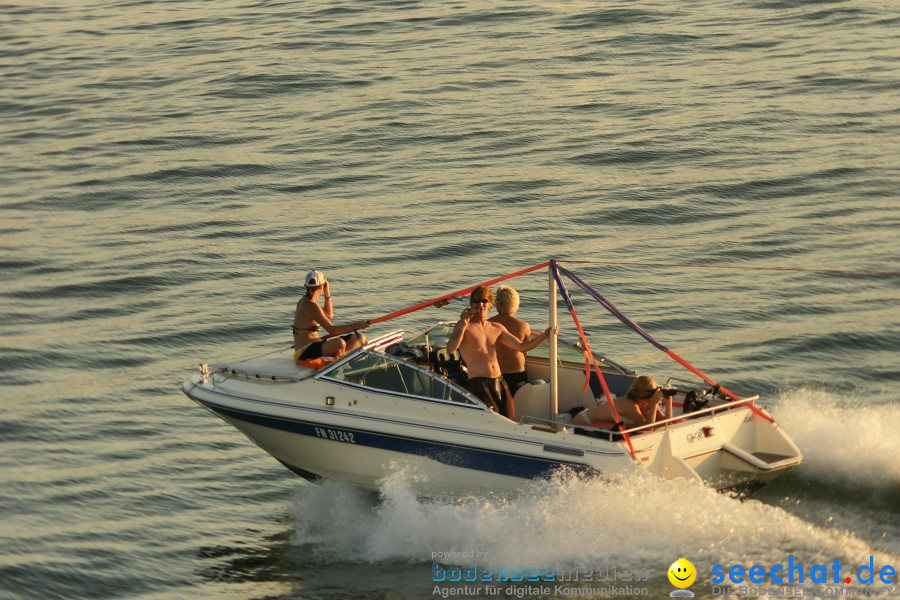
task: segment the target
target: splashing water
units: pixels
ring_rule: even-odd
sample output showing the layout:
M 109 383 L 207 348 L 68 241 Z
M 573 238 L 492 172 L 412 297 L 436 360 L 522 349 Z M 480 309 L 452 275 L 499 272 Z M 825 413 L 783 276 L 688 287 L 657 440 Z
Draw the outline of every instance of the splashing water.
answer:
M 307 547 L 322 563 L 436 563 L 465 567 L 475 562 L 480 567 L 499 569 L 531 568 L 581 571 L 613 565 L 628 569 L 643 568 L 664 579 L 656 584 L 661 589 L 667 585 L 661 569 L 680 557 L 689 557 L 708 584 L 713 564 L 783 564 L 790 553 L 800 563 L 860 565 L 873 556 L 875 564 L 900 565 L 896 498 L 900 497 L 900 453 L 893 433 L 900 422 L 900 406 L 866 404 L 862 399 L 839 397 L 818 391 L 796 390 L 780 397 L 775 416 L 805 454 L 805 463 L 752 498 L 737 498 L 685 480 L 666 481 L 640 471 L 604 480 L 562 472 L 551 480 L 526 482 L 516 495 L 488 495 L 446 499 L 421 499 L 414 492 L 429 475 L 398 461 L 374 494 L 335 482 L 303 487 L 296 501 L 296 543 Z
M 900 489 L 900 438 L 895 434 L 900 428 L 900 406 L 887 404 L 871 404 L 861 397 L 841 397 L 821 391 L 799 390 L 781 396 L 775 416 L 801 449 L 806 457 L 800 470 L 807 478 L 838 483 L 860 485 L 875 489 Z
M 812 524 L 776 506 L 726 495 L 688 481 L 664 481 L 641 472 L 604 481 L 563 473 L 551 480 L 529 482 L 516 497 L 472 497 L 449 500 L 423 500 L 414 496 L 412 482 L 423 476 L 399 465 L 382 483 L 379 497 L 334 482 L 306 488 L 297 502 L 297 543 L 312 545 L 320 560 L 337 561 L 428 563 L 465 566 L 475 561 L 469 557 L 435 559 L 434 553 L 478 551 L 486 556 L 476 559 L 479 566 L 494 568 L 525 568 L 584 569 L 609 565 L 658 570 L 682 555 L 690 557 L 701 573 L 708 573 L 713 563 L 778 563 L 789 554 L 809 564 L 841 558 L 842 562 L 861 564 L 872 554 L 883 564 L 898 564 L 898 557 L 872 547 L 865 539 L 852 533 Z

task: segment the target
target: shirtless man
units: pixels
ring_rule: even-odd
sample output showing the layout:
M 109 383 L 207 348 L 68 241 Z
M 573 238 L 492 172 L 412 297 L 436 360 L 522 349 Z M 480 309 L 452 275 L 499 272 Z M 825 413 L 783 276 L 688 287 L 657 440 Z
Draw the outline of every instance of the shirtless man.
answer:
M 501 375 L 501 370 L 497 356 L 497 343 L 522 353 L 533 349 L 549 338 L 552 330 L 548 328 L 545 332 L 525 342 L 519 340 L 507 331 L 503 325 L 487 320 L 487 314 L 493 303 L 493 294 L 489 288 L 483 286 L 473 289 L 470 299 L 470 307 L 463 311 L 447 344 L 447 352 L 452 353 L 459 349 L 468 369 L 468 387 L 471 392 L 486 403 L 491 409 L 502 414 L 511 420 L 515 420 L 515 409 L 512 397 L 506 384 Z
M 487 320 L 503 325 L 509 333 L 522 342 L 531 338 L 532 332 L 529 323 L 513 315 L 519 309 L 519 295 L 515 289 L 502 284 L 497 290 L 496 303 L 498 314 Z M 520 387 L 529 381 L 525 368 L 525 353 L 514 350 L 502 345 L 497 347 L 497 356 L 503 377 L 510 391 L 514 396 Z

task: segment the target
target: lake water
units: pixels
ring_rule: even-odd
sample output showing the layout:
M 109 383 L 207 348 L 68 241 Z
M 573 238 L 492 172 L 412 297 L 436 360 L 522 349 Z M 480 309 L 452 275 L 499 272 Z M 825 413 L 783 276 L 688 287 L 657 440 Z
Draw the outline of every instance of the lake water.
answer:
M 354 2 L 77 0 L 7 0 L 0 5 L 0 592 L 2 598 L 432 598 L 434 552 L 486 551 L 486 567 L 647 571 L 649 596 L 668 595 L 667 566 L 682 555 L 697 565 L 697 597 L 712 596 L 712 565 L 802 563 L 900 565 L 900 360 L 900 5 L 894 2 L 772 0 L 620 3 L 372 0 Z M 736 392 L 757 393 L 807 456 L 802 466 L 746 500 L 683 483 L 652 480 L 535 482 L 518 497 L 427 501 L 412 497 L 402 468 L 388 476 L 379 495 L 304 482 L 181 394 L 180 384 L 198 364 L 285 347 L 304 272 L 320 267 L 332 282 L 338 322 L 372 317 L 551 258 L 606 261 L 570 267 L 664 343 Z M 677 374 L 676 366 L 577 294 L 575 303 L 596 349 L 649 375 Z M 528 276 L 513 283 L 523 292 L 522 314 L 539 328 L 544 277 Z M 409 330 L 459 314 L 459 304 L 417 313 L 400 324 Z

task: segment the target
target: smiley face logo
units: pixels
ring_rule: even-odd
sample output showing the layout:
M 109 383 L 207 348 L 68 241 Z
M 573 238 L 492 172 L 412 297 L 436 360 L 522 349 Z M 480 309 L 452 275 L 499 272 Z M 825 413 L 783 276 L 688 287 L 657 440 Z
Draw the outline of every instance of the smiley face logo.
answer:
M 693 564 L 684 558 L 680 558 L 669 567 L 667 574 L 672 585 L 678 588 L 686 588 L 693 584 L 696 578 L 697 572 Z

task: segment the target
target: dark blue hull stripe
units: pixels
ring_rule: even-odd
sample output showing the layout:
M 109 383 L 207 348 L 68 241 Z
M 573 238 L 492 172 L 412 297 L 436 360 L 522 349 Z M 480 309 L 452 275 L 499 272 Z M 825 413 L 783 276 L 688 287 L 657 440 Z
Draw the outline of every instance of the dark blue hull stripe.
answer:
M 581 464 L 526 456 L 448 443 L 373 432 L 354 428 L 301 421 L 236 410 L 205 402 L 200 403 L 218 414 L 237 420 L 269 428 L 320 439 L 328 439 L 329 432 L 351 433 L 354 445 L 425 457 L 447 465 L 457 467 L 528 479 L 546 478 L 563 466 L 581 474 L 595 472 L 594 468 Z M 300 464 L 289 466 L 300 468 Z
M 544 443 L 540 441 L 530 441 L 498 434 L 488 434 L 484 432 L 468 431 L 436 424 L 429 425 L 419 424 L 412 422 L 369 415 L 364 417 L 346 412 L 341 412 L 331 409 L 318 408 L 268 400 L 264 400 L 224 393 L 216 390 L 204 389 L 204 394 L 217 396 L 231 400 L 237 400 L 247 403 L 254 403 L 268 408 L 275 407 L 281 407 L 294 410 L 301 409 L 305 412 L 311 412 L 331 416 L 336 414 L 341 416 L 384 424 L 418 428 L 432 433 L 437 432 L 452 434 L 463 434 L 471 437 L 485 439 L 485 443 L 497 441 L 515 442 L 521 444 L 530 444 L 536 447 L 543 447 Z M 584 455 L 623 457 L 627 456 L 624 450 L 602 450 L 585 448 Z M 190 394 L 193 389 L 185 392 L 188 397 L 202 405 L 220 406 Z

